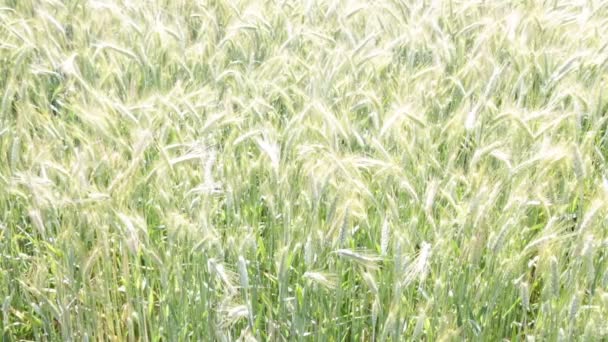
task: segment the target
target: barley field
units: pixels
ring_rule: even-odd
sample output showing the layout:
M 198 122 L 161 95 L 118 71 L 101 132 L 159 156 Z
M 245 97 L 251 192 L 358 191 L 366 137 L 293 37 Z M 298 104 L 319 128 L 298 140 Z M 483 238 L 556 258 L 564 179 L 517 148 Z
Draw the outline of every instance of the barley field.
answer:
M 107 0 L 0 0 L 0 324 L 3 341 L 595 341 L 608 340 L 608 1 L 356 0 Z

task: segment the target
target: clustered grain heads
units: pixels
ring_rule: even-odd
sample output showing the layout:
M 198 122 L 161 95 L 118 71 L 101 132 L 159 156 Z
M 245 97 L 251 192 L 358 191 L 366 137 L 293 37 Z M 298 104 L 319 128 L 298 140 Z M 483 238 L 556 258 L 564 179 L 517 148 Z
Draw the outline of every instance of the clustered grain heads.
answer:
M 601 324 L 608 315 L 608 271 L 605 263 L 608 136 L 608 5 L 603 1 L 489 1 L 309 0 L 305 1 L 217 0 L 107 0 L 6 0 L 0 7 L 0 289 L 2 337 L 9 340 L 334 340 L 571 340 L 583 335 L 587 340 L 606 340 L 608 332 Z

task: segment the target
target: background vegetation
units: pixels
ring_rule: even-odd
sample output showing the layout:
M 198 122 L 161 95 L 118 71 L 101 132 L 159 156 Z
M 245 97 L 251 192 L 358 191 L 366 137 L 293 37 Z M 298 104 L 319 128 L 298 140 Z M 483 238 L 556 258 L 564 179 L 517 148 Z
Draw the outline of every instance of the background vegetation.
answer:
M 608 336 L 607 206 L 608 8 L 607 1 L 459 1 L 339 0 L 323 1 L 3 0 L 0 10 L 0 319 L 4 340 L 328 340 L 332 341 L 409 340 L 601 340 Z

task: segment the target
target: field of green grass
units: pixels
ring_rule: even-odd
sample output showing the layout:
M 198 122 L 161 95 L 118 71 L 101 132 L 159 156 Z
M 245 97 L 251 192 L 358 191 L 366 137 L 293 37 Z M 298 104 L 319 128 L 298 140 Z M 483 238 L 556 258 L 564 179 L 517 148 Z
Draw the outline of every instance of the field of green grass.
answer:
M 357 0 L 111 0 L 0 0 L 0 324 L 3 341 L 33 340 L 50 341 L 414 341 L 598 341 L 608 339 L 608 1 Z

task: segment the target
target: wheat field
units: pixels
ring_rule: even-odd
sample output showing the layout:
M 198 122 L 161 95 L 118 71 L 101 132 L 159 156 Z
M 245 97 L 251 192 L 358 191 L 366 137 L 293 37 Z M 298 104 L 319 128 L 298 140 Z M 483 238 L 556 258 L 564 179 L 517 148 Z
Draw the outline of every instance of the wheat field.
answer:
M 598 341 L 608 339 L 608 162 L 608 1 L 356 0 L 107 0 L 0 0 L 0 324 L 4 341 L 536 341 Z

